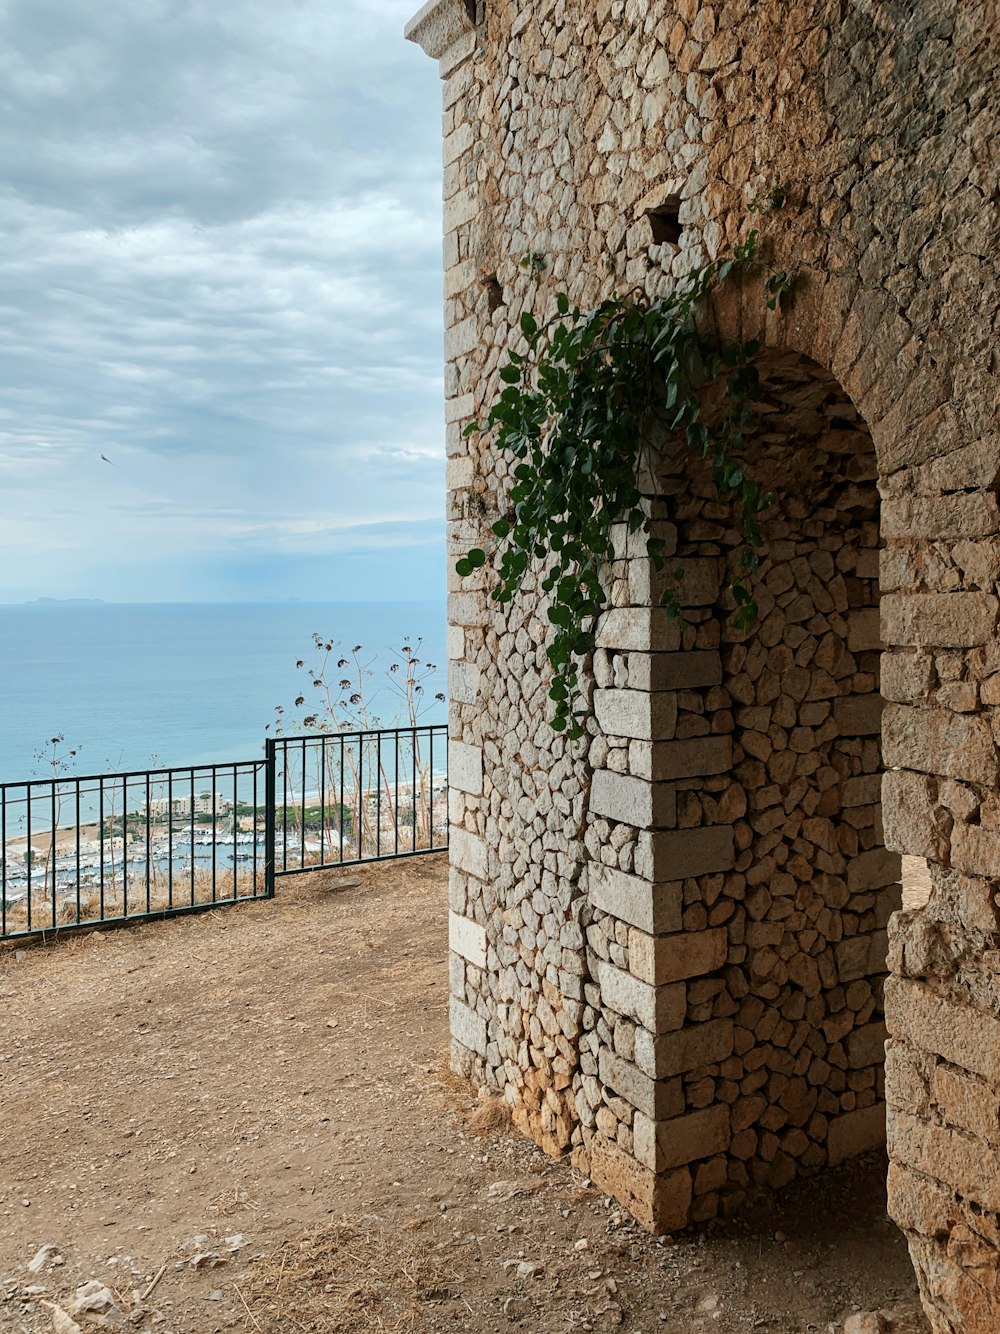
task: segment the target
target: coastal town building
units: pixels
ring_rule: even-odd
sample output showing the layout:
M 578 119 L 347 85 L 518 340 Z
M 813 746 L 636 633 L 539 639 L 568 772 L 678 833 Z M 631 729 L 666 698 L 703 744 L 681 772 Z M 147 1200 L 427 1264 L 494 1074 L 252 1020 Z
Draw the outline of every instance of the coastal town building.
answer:
M 993 1334 L 1000 1326 L 1000 648 L 998 622 L 1000 436 L 997 4 L 919 0 L 429 0 L 406 33 L 439 61 L 444 93 L 445 355 L 450 551 L 486 546 L 510 485 L 510 462 L 465 425 L 487 413 L 524 310 L 547 314 L 561 290 L 583 308 L 635 287 L 653 296 L 759 227 L 768 267 L 795 276 L 793 299 L 770 310 L 762 272 L 719 290 L 705 316 L 727 337 L 759 339 L 763 414 L 747 456 L 776 498 L 764 524 L 756 626 L 736 633 L 721 595 L 734 558 L 732 515 L 691 458 L 664 446 L 649 494 L 664 540 L 685 571 L 682 626 L 658 608 L 662 580 L 641 548 L 623 538 L 585 689 L 592 710 L 585 742 L 565 742 L 550 729 L 544 598 L 531 580 L 510 605 L 490 601 L 491 562 L 469 579 L 450 575 L 451 1010 L 455 1065 L 482 1088 L 506 1097 L 518 1126 L 552 1154 L 564 1155 L 660 1233 L 737 1211 L 754 1188 L 778 1188 L 884 1142 L 888 1115 L 890 1213 L 906 1234 L 934 1334 Z M 901 909 L 900 853 L 922 860 L 931 885 L 927 902 Z

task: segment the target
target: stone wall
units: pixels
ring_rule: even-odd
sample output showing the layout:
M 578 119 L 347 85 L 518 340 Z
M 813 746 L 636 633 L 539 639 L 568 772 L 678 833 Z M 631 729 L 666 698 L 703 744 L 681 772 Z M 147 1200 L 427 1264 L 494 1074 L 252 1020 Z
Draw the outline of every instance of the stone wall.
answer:
M 567 745 L 548 728 L 544 607 L 532 582 L 504 609 L 489 601 L 490 569 L 450 585 L 452 832 L 452 1025 L 457 1066 L 507 1099 L 521 1128 L 554 1153 L 565 1153 L 660 1231 L 736 1208 L 750 1187 L 779 1185 L 876 1142 L 882 1134 L 882 998 L 887 948 L 893 975 L 886 987 L 891 1210 L 907 1233 L 935 1331 L 1000 1329 L 995 1155 L 1000 1152 L 997 892 L 1000 888 L 998 573 L 1000 569 L 998 378 L 996 3 L 949 6 L 938 0 L 728 0 L 430 0 L 409 31 L 439 62 L 444 81 L 447 447 L 451 552 L 482 544 L 505 503 L 509 462 L 461 429 L 496 396 L 498 367 L 525 307 L 544 313 L 561 289 L 582 306 L 637 284 L 653 295 L 760 225 L 769 264 L 799 276 L 790 308 L 768 312 L 761 276 L 719 293 L 709 316 L 727 336 L 757 337 L 766 348 L 767 418 L 749 453 L 776 480 L 757 630 L 734 636 L 718 591 L 734 546 L 732 520 L 696 472 L 664 454 L 648 504 L 687 570 L 685 628 L 657 612 L 658 577 L 623 535 L 614 596 L 585 676 L 593 714 L 586 744 Z M 895 914 L 897 861 L 886 849 L 927 859 L 935 889 L 922 911 Z M 749 214 L 779 185 L 787 200 L 778 212 Z M 650 218 L 666 208 L 677 221 L 674 242 Z

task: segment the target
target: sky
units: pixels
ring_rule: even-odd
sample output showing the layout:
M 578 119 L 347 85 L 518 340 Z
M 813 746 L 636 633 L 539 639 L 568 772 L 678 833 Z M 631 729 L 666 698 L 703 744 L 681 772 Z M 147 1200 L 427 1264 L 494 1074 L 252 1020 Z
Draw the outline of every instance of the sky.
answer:
M 210 0 L 0 0 L 0 602 L 83 596 L 117 601 L 414 599 L 443 596 L 444 466 L 441 357 L 440 100 L 437 66 L 400 34 L 420 0 Z

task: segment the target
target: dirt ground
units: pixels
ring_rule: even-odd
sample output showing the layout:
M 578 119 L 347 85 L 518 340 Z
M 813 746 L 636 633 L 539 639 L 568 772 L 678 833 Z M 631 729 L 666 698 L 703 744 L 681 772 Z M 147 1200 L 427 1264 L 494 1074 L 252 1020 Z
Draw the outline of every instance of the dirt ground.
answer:
M 899 1334 L 922 1330 L 905 1246 L 884 1213 L 884 1162 L 870 1158 L 796 1188 L 742 1221 L 660 1241 L 645 1234 L 585 1180 L 508 1131 L 494 1107 L 475 1101 L 447 1070 L 446 865 L 438 855 L 362 870 L 351 885 L 343 875 L 280 882 L 277 900 L 119 931 L 94 932 L 26 950 L 0 949 L 0 1332 L 75 1331 L 64 1319 L 80 1286 L 94 1279 L 96 1315 L 77 1315 L 80 1326 L 202 1334 L 218 1331 L 523 1331 L 625 1330 L 633 1334 L 839 1331 L 852 1312 L 881 1310 Z

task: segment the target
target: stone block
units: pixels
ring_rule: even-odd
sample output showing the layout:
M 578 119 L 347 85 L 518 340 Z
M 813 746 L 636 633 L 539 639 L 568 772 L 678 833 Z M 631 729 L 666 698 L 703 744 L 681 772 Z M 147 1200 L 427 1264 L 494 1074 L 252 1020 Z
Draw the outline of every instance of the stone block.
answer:
M 980 826 L 956 823 L 952 831 L 950 847 L 950 860 L 953 868 L 969 875 L 995 878 L 1000 877 L 1000 830 Z
M 477 186 L 469 186 L 455 194 L 445 202 L 443 217 L 445 234 L 470 222 L 480 212 L 481 202 Z M 445 332 L 445 361 L 467 355 L 475 348 L 477 341 L 476 327 L 478 322 L 473 315 Z
M 847 982 L 883 974 L 887 971 L 888 945 L 888 934 L 886 930 L 879 930 L 874 932 L 845 938 L 835 946 L 835 954 L 840 982 Z
M 487 1028 L 485 1020 L 456 997 L 451 997 L 449 1003 L 450 1030 L 453 1039 L 468 1049 L 485 1056 L 487 1043 Z
M 599 618 L 595 646 L 623 652 L 639 651 L 647 653 L 664 651 L 675 652 L 680 648 L 680 628 L 676 622 L 667 616 L 663 608 L 611 608 Z
M 995 1088 L 955 1068 L 939 1064 L 934 1069 L 931 1081 L 931 1092 L 944 1120 L 968 1131 L 992 1145 L 996 1145 L 1000 1139 L 1000 1092 Z
M 610 533 L 616 560 L 626 560 L 652 570 L 653 566 L 647 555 L 647 543 L 651 537 L 664 543 L 663 553 L 666 558 L 676 551 L 677 530 L 674 524 L 656 515 L 662 510 L 662 502 L 654 502 L 652 509 L 648 509 L 648 501 L 642 506 L 651 517 L 651 526 L 649 532 L 642 528 L 631 532 L 627 523 L 619 522 L 612 525 Z
M 733 1052 L 733 1022 L 727 1018 L 689 1025 L 678 1031 L 655 1036 L 642 1029 L 635 1030 L 635 1060 L 640 1069 L 658 1079 L 673 1077 L 704 1065 L 714 1065 L 726 1060 Z
M 933 654 L 925 652 L 908 652 L 897 651 L 882 653 L 880 675 L 880 693 L 886 701 L 905 703 L 915 703 L 923 701 L 929 694 L 934 677 Z
M 716 651 L 692 651 L 671 653 L 629 652 L 627 656 L 627 681 L 629 689 L 655 691 L 689 689 L 720 684 L 722 680 L 721 655 Z
M 679 581 L 665 585 L 675 587 L 679 604 L 684 607 L 711 606 L 718 600 L 721 583 L 721 571 L 719 559 L 714 557 L 694 557 L 686 556 L 678 567 L 683 571 Z
M 885 643 L 908 646 L 929 646 L 938 648 L 979 646 L 991 642 L 996 634 L 999 603 L 994 595 L 975 592 L 956 592 L 936 594 L 885 594 L 881 601 L 881 631 Z
M 728 948 L 728 931 L 723 927 L 695 932 L 656 936 L 634 929 L 629 932 L 629 966 L 632 973 L 646 982 L 660 986 L 690 978 L 707 975 L 725 965 Z
M 686 1006 L 685 989 L 683 985 L 655 986 L 645 982 L 605 960 L 599 960 L 597 964 L 597 977 L 601 990 L 601 1003 L 617 1013 L 634 1019 L 652 1034 L 660 1034 L 680 1028 L 684 1021 Z
M 958 1130 L 931 1124 L 897 1108 L 889 1108 L 887 1120 L 887 1140 L 891 1158 L 931 1178 L 945 1182 L 962 1196 L 993 1212 L 1000 1211 L 1000 1157 L 994 1149 Z
M 884 1022 L 879 1021 L 856 1028 L 849 1033 L 846 1040 L 848 1061 L 853 1069 L 862 1069 L 872 1065 L 882 1066 L 884 1062 L 887 1033 Z
M 456 456 L 446 460 L 445 479 L 447 490 L 452 493 L 470 488 L 475 478 L 475 461 L 469 457 Z
M 888 1175 L 888 1213 L 901 1229 L 918 1233 L 926 1237 L 947 1235 L 961 1216 L 961 1209 L 953 1190 L 925 1176 L 919 1175 L 900 1162 L 890 1161 Z
M 850 893 L 860 893 L 885 887 L 899 882 L 901 873 L 901 859 L 898 853 L 882 848 L 873 848 L 854 857 L 849 861 L 847 869 L 847 882 Z
M 653 829 L 670 828 L 676 824 L 676 793 L 672 785 L 643 779 L 606 770 L 596 770 L 592 776 L 589 805 L 591 814 L 631 825 L 638 829 Z
M 885 1078 L 886 1100 L 893 1106 L 917 1115 L 925 1115 L 929 1105 L 929 1085 L 922 1063 L 927 1060 L 902 1043 L 891 1040 L 887 1043 L 885 1057 Z
M 649 1231 L 659 1234 L 680 1230 L 687 1225 L 693 1190 L 690 1170 L 686 1166 L 667 1173 L 654 1172 L 623 1152 L 618 1146 L 597 1137 L 590 1148 L 590 1173 L 595 1184 L 612 1195 Z
M 730 1141 L 729 1108 L 724 1103 L 715 1105 L 686 1115 L 677 1115 L 668 1120 L 653 1120 L 638 1110 L 633 1121 L 633 1152 L 641 1165 L 659 1173 L 725 1152 Z
M 458 625 L 448 625 L 447 630 L 447 656 L 450 661 L 459 660 L 465 658 L 465 631 L 463 627 Z
M 483 753 L 481 748 L 452 740 L 448 747 L 448 787 L 472 795 L 481 795 L 483 791 Z
M 654 882 L 683 879 L 732 869 L 735 855 L 733 834 L 730 827 L 717 826 L 675 831 L 641 832 L 637 844 L 635 858 L 635 869 L 639 875 Z
M 708 776 L 729 772 L 733 762 L 733 744 L 731 735 L 699 737 L 681 740 L 654 740 L 651 747 L 650 765 L 653 777 L 662 780 L 677 780 L 690 777 Z
M 851 652 L 855 652 L 880 649 L 883 645 L 880 628 L 879 607 L 863 608 L 852 611 L 849 618 L 848 633 L 848 647 Z
M 445 402 L 445 422 L 464 422 L 472 419 L 475 411 L 475 396 L 469 393 L 448 397 Z
M 651 934 L 680 931 L 682 919 L 682 885 L 678 882 L 655 883 L 594 862 L 588 869 L 588 894 L 592 907 L 609 913 L 644 932 Z
M 881 729 L 881 718 L 884 702 L 878 692 L 873 694 L 847 696 L 834 701 L 834 722 L 843 736 L 868 735 L 877 735 Z
M 907 770 L 893 770 L 883 775 L 883 826 L 886 847 L 896 852 L 938 861 L 942 850 L 938 824 L 939 818 L 947 813 L 937 803 L 937 784 L 927 776 Z
M 448 669 L 449 696 L 451 703 L 466 703 L 473 704 L 478 702 L 481 676 L 479 667 L 467 662 L 449 662 Z
M 870 804 L 877 804 L 881 801 L 882 775 L 878 774 L 868 774 L 849 778 L 843 782 L 841 790 L 841 804 L 845 809 Z
M 1000 532 L 1000 514 L 995 493 L 971 490 L 968 494 L 957 494 L 935 497 L 906 496 L 883 500 L 881 508 L 881 533 L 884 538 L 906 538 L 918 540 L 956 540 L 981 538 Z M 940 460 L 940 468 L 947 468 L 947 460 Z
M 879 1102 L 871 1106 L 846 1113 L 833 1119 L 829 1125 L 827 1143 L 829 1164 L 832 1166 L 886 1143 L 886 1106 Z
M 461 121 L 451 133 L 445 136 L 443 147 L 443 161 L 445 166 L 452 164 L 471 148 L 474 142 L 474 132 L 472 124 L 467 121 Z
M 485 968 L 487 944 L 485 927 L 455 912 L 449 912 L 449 946 L 452 951 L 479 968 Z
M 448 598 L 448 620 L 450 625 L 460 627 L 478 627 L 486 624 L 489 616 L 485 599 L 478 594 L 471 592 L 450 592 Z M 449 683 L 451 680 L 451 668 L 453 664 L 449 664 Z
M 599 1057 L 599 1075 L 602 1084 L 622 1097 L 646 1117 L 655 1122 L 680 1115 L 685 1108 L 681 1079 L 656 1080 L 608 1048 L 602 1048 Z
M 440 59 L 463 38 L 469 34 L 473 25 L 467 9 L 462 0 L 428 0 L 406 24 L 404 30 L 404 39 L 416 43 L 431 57 Z
M 1000 1087 L 1000 1018 L 940 996 L 920 982 L 891 975 L 885 982 L 885 1013 L 889 1034 L 919 1051 L 930 1052 L 967 1071 L 980 1076 L 995 1088 Z
M 453 866 L 483 881 L 487 880 L 487 846 L 483 840 L 462 828 L 451 827 L 449 839 L 449 860 Z
M 464 959 L 452 951 L 449 955 L 448 963 L 449 973 L 449 995 L 463 1000 L 465 999 L 466 967 Z
M 476 41 L 475 33 L 469 32 L 453 43 L 445 52 L 439 60 L 439 76 L 444 80 L 448 79 L 464 62 L 468 61 L 475 51 Z
M 599 689 L 594 691 L 594 712 L 597 723 L 604 735 L 649 740 L 668 740 L 674 736 L 677 714 L 677 697 L 674 691 L 649 692 L 629 689 Z
M 932 461 L 917 470 L 919 477 L 918 490 L 935 495 L 940 492 L 957 491 L 996 491 L 1000 478 L 1000 436 L 990 435 Z
M 658 1161 L 657 1171 L 668 1170 L 725 1152 L 730 1140 L 730 1112 L 728 1104 L 718 1103 L 706 1108 L 666 1121 L 660 1121 L 655 1128 Z
M 937 776 L 950 777 L 985 786 L 995 786 L 997 778 L 997 758 L 995 742 L 988 720 L 979 716 L 957 714 L 942 709 L 922 708 L 892 703 L 887 705 L 883 715 L 883 756 L 887 767 L 910 769 Z

